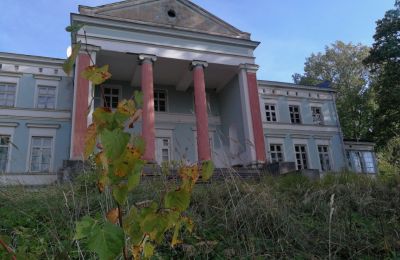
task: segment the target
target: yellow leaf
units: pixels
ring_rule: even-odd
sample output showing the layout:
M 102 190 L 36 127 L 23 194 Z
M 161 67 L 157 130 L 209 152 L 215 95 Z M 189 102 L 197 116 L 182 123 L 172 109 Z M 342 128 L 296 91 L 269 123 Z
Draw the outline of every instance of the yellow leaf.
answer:
M 95 147 L 97 134 L 96 129 L 96 125 L 93 123 L 88 127 L 85 138 L 85 143 L 84 158 L 87 159 L 93 151 L 94 147 Z
M 97 85 L 101 84 L 110 78 L 111 78 L 112 74 L 108 72 L 109 65 L 105 65 L 99 68 L 97 66 L 93 65 L 94 66 L 88 66 L 83 72 L 82 70 L 81 76 L 86 79 L 90 81 L 94 84 Z
M 107 220 L 114 224 L 116 224 L 118 221 L 119 213 L 118 208 L 113 208 L 115 209 L 111 209 L 106 215 Z

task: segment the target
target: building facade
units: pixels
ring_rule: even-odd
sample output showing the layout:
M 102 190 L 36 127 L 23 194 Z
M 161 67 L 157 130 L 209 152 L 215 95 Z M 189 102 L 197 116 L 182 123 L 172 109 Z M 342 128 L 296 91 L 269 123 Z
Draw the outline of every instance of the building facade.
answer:
M 6 174 L 8 181 L 21 181 L 20 176 L 32 183 L 40 174 L 44 178 L 54 178 L 54 174 L 61 169 L 64 160 L 81 160 L 86 129 L 91 122 L 94 108 L 106 105 L 113 107 L 124 98 L 130 98 L 135 90 L 142 90 L 144 95 L 143 117 L 132 132 L 143 136 L 146 142 L 145 160 L 160 164 L 164 161 L 184 160 L 190 162 L 212 159 L 219 168 L 258 163 L 287 161 L 295 162 L 297 169 L 315 169 L 323 172 L 340 171 L 356 164 L 355 157 L 367 162 L 362 165 L 371 165 L 369 156 L 354 156 L 349 145 L 344 143 L 335 105 L 335 92 L 331 88 L 303 86 L 285 83 L 258 80 L 254 51 L 260 43 L 252 40 L 249 33 L 243 32 L 187 0 L 129 0 L 96 7 L 79 6 L 79 13 L 71 13 L 71 24 L 84 24 L 83 28 L 71 35 L 72 42 L 82 42 L 82 49 L 78 56 L 72 76 L 66 76 L 62 69 L 64 60 L 7 53 L 0 53 L 0 170 Z M 100 86 L 95 87 L 80 75 L 88 65 L 102 66 L 109 63 L 112 78 Z M 363 148 L 371 152 L 375 173 L 376 167 L 372 145 Z M 348 158 L 353 158 L 350 165 Z

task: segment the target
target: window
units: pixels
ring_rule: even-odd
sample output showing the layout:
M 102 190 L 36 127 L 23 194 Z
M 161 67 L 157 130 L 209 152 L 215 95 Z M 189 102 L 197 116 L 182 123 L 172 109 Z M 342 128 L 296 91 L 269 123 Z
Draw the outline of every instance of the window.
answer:
M 278 144 L 271 144 L 270 147 L 271 162 L 273 163 L 276 162 L 282 162 L 284 161 L 283 154 L 282 145 Z
M 306 145 L 295 145 L 295 152 L 297 169 L 299 170 L 304 169 L 308 169 L 307 156 L 306 149 Z
M 8 157 L 9 152 L 10 136 L 2 135 L 0 135 L 0 172 L 4 173 L 5 172 L 7 171 Z
M 291 121 L 291 123 L 298 124 L 302 123 L 301 122 L 299 106 L 295 105 L 290 105 L 289 108 L 290 115 Z
M 329 154 L 329 147 L 325 145 L 319 145 L 318 148 L 320 162 L 321 168 L 321 170 L 325 172 L 326 171 L 331 171 L 330 157 Z
M 13 107 L 15 104 L 16 88 L 16 84 L 4 83 L 0 83 L 0 106 L 2 106 Z
M 319 107 L 311 107 L 312 113 L 313 123 L 319 125 L 323 125 L 324 121 L 323 114 L 322 116 L 321 108 Z
M 275 122 L 277 121 L 275 105 L 267 104 L 265 104 L 266 121 L 269 122 Z
M 167 162 L 171 160 L 171 143 L 170 138 L 164 137 L 162 138 L 157 138 L 157 161 L 160 165 L 163 162 Z
M 368 151 L 367 152 L 363 152 L 364 168 L 364 172 L 369 173 L 375 173 L 375 165 L 373 155 L 373 153 Z
M 33 172 L 46 172 L 50 171 L 50 166 L 52 154 L 52 146 L 53 138 L 51 137 L 32 137 L 31 142 L 31 148 L 30 167 L 30 171 Z
M 37 108 L 48 109 L 55 109 L 56 95 L 56 87 L 52 86 L 38 86 L 38 91 Z
M 155 111 L 162 112 L 166 112 L 167 102 L 167 94 L 165 90 L 154 90 L 154 107 Z
M 116 87 L 103 87 L 104 96 L 103 99 L 103 106 L 106 107 L 113 109 L 116 109 L 118 105 L 120 97 L 120 89 Z

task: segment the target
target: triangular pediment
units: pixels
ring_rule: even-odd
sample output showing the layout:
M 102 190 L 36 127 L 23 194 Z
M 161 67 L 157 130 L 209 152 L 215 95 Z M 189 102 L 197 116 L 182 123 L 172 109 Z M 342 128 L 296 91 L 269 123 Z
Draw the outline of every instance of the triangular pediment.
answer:
M 191 30 L 210 34 L 227 36 L 236 38 L 249 39 L 251 35 L 241 31 L 198 6 L 187 0 L 130 0 L 96 7 L 80 6 L 79 10 L 81 14 L 89 15 L 99 17 L 137 22 L 142 22 L 155 25 L 159 25 Z

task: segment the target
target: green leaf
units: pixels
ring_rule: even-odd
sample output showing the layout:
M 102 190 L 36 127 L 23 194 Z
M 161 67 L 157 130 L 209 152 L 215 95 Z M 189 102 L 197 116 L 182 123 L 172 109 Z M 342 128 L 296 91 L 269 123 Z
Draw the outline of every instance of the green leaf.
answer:
M 135 90 L 137 91 L 134 91 L 134 97 L 135 103 L 137 107 L 143 107 L 143 92 L 139 91 Z
M 73 45 L 72 50 L 72 51 L 71 55 L 67 58 L 63 65 L 63 69 L 66 74 L 69 75 L 71 74 L 73 67 L 75 63 L 77 57 L 79 53 L 79 51 L 81 47 L 81 43 L 80 42 L 78 43 Z
M 122 251 L 125 242 L 123 230 L 118 226 L 106 221 L 102 227 L 98 225 L 94 228 L 92 232 L 92 236 L 88 240 L 88 249 L 98 254 L 100 260 L 114 259 L 119 256 Z
M 84 216 L 80 221 L 76 222 L 76 230 L 74 238 L 74 240 L 78 240 L 82 239 L 91 235 L 92 230 L 96 224 L 96 221 L 92 218 L 88 216 Z
M 137 149 L 138 149 L 141 154 L 143 154 L 145 150 L 145 142 L 143 138 L 139 136 L 134 136 L 132 142 L 133 146 Z
M 65 30 L 68 32 L 78 32 L 82 27 L 83 29 L 84 24 L 75 23 L 75 24 L 68 26 L 67 26 Z
M 111 73 L 109 73 L 108 68 L 109 70 L 109 65 L 105 65 L 99 68 L 93 65 L 86 68 L 85 69 L 81 74 L 82 77 L 92 82 L 93 84 L 98 85 L 103 83 L 110 78 L 112 77 Z M 109 106 L 111 105 L 109 104 L 108 104 Z
M 205 181 L 209 180 L 211 177 L 214 171 L 214 165 L 212 161 L 210 160 L 208 161 L 204 161 L 202 164 L 202 179 Z
M 113 191 L 112 191 L 114 199 L 121 205 L 124 204 L 127 198 L 128 192 L 128 186 L 125 184 L 121 184 L 117 186 L 115 186 L 113 187 Z
M 147 259 L 154 255 L 154 249 L 155 249 L 154 245 L 150 244 L 152 243 L 147 242 L 144 247 L 144 257 Z
M 168 227 L 168 218 L 165 216 L 155 213 L 153 213 L 146 216 L 141 225 L 142 229 L 145 233 L 149 234 L 150 239 L 155 241 L 158 243 L 162 241 L 162 238 Z
M 110 160 L 115 160 L 120 157 L 125 150 L 130 137 L 129 133 L 125 133 L 120 129 L 116 129 L 112 131 L 106 129 L 101 133 L 100 140 L 101 138 L 101 143 L 102 145 L 107 158 Z
M 172 191 L 167 193 L 165 197 L 164 204 L 165 208 L 174 209 L 176 209 L 180 211 L 185 211 L 188 207 L 190 203 L 190 192 L 182 189 L 183 190 Z
M 113 115 L 109 108 L 108 109 L 101 107 L 97 107 L 93 113 L 93 121 L 99 129 L 101 129 L 112 124 L 113 119 Z
M 132 170 L 129 174 L 128 177 L 128 181 L 127 183 L 128 187 L 128 191 L 131 191 L 139 185 L 142 171 L 143 166 L 143 162 L 137 161 L 135 164 L 134 168 Z

